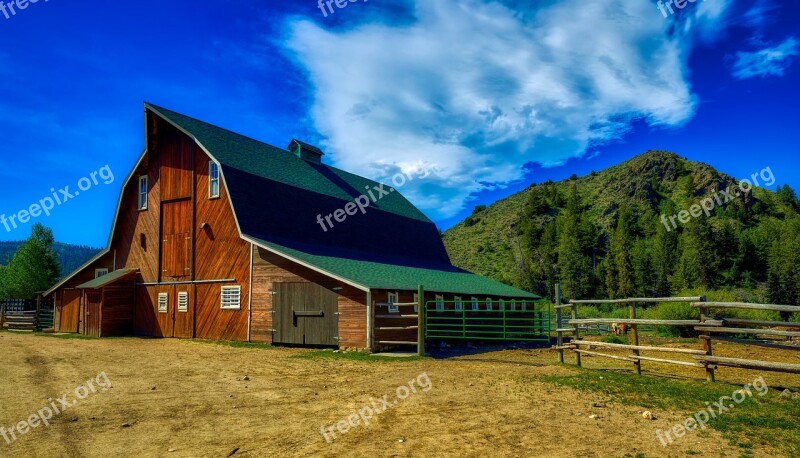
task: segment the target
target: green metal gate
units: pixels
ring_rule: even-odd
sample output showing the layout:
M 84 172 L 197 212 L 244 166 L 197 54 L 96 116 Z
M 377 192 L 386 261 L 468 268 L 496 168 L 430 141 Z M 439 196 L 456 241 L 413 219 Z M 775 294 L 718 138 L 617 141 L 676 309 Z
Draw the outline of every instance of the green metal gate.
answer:
M 547 300 L 529 301 L 442 301 L 430 301 L 425 304 L 425 337 L 429 339 L 446 339 L 514 341 L 549 341 L 551 328 L 550 304 Z

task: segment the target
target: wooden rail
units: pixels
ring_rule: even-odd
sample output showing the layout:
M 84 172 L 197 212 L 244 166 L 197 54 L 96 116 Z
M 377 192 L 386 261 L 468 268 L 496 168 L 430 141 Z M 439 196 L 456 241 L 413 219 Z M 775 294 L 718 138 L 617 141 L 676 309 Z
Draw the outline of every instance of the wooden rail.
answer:
M 574 351 L 577 365 L 582 366 L 581 356 L 595 356 L 633 363 L 636 371 L 640 374 L 642 361 L 665 364 L 704 368 L 709 381 L 715 381 L 715 371 L 719 366 L 792 373 L 800 373 L 800 364 L 721 357 L 713 355 L 712 341 L 716 340 L 786 350 L 800 350 L 800 346 L 778 344 L 773 340 L 755 340 L 718 336 L 713 334 L 743 334 L 792 338 L 800 337 L 800 323 L 784 321 L 752 320 L 718 317 L 711 314 L 710 309 L 745 309 L 800 313 L 800 307 L 788 305 L 754 304 L 737 302 L 708 302 L 702 297 L 640 298 L 605 300 L 573 300 L 561 305 L 557 289 L 557 324 L 558 342 L 554 348 L 559 351 L 559 358 L 562 363 L 565 350 Z M 691 326 L 698 334 L 703 350 L 639 345 L 638 325 L 677 326 Z M 697 320 L 661 320 L 637 318 L 637 303 L 665 303 L 669 302 L 687 302 L 700 313 Z M 629 344 L 594 342 L 580 339 L 580 327 L 593 324 L 630 324 Z M 628 318 L 578 318 L 578 306 L 590 304 L 616 304 L 628 306 Z M 658 352 L 690 355 L 696 361 L 682 361 L 641 355 L 642 352 Z M 632 354 L 623 356 L 591 351 L 596 348 L 631 350 Z M 571 327 L 566 327 L 560 318 L 562 309 L 571 309 L 571 318 L 565 323 Z M 564 343 L 562 334 L 569 332 L 574 336 L 570 343 Z

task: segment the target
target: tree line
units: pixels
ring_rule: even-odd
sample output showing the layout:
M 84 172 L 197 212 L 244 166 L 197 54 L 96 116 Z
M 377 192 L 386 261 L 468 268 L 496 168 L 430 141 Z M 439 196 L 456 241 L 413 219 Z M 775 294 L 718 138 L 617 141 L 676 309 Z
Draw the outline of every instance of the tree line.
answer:
M 758 194 L 742 197 L 715 209 L 711 217 L 702 215 L 675 229 L 662 223 L 660 215 L 674 215 L 696 198 L 692 180 L 686 186 L 685 196 L 658 193 L 658 183 L 653 184 L 658 199 L 649 203 L 629 199 L 610 209 L 596 209 L 582 197 L 577 181 L 568 182 L 567 193 L 561 192 L 565 187 L 551 182 L 535 185 L 530 191 L 523 209 L 520 229 L 522 253 L 514 284 L 552 299 L 555 284 L 560 283 L 566 298 L 610 298 L 671 296 L 685 290 L 699 288 L 710 289 L 740 288 L 761 292 L 771 303 L 800 305 L 800 202 L 790 186 L 779 186 L 776 193 L 761 189 Z M 602 214 L 611 214 L 604 220 Z

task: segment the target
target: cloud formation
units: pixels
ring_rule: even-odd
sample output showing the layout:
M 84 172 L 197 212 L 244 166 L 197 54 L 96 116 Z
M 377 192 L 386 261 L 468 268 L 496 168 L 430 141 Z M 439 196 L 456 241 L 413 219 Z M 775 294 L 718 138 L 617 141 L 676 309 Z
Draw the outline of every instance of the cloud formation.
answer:
M 338 167 L 378 179 L 387 179 L 399 169 L 409 172 L 424 166 L 433 171 L 428 178 L 406 188 L 402 192 L 434 219 L 450 217 L 462 208 L 473 193 L 522 178 L 524 164 L 534 162 L 551 167 L 585 154 L 589 148 L 620 138 L 628 132 L 633 121 L 641 120 L 652 126 L 678 127 L 692 118 L 698 103 L 689 86 L 685 68 L 692 28 L 712 35 L 729 1 L 720 0 L 712 7 L 704 4 L 680 27 L 664 18 L 651 2 L 599 2 L 595 0 L 566 0 L 518 11 L 496 2 L 441 0 L 416 0 L 415 19 L 402 24 L 372 23 L 332 31 L 303 18 L 292 24 L 287 46 L 309 73 L 314 99 L 311 115 L 319 132 L 327 138 L 325 149 Z
M 753 52 L 737 52 L 733 66 L 733 76 L 738 79 L 742 80 L 757 77 L 782 76 L 786 70 L 791 64 L 794 57 L 798 55 L 798 41 L 793 37 L 789 37 L 781 43 L 775 46 L 766 48 Z

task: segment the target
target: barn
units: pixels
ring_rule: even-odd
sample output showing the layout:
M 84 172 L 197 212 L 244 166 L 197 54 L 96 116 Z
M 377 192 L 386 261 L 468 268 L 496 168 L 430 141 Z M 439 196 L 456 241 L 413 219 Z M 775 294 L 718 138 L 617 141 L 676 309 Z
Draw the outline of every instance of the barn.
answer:
M 106 248 L 46 292 L 56 300 L 55 331 L 100 336 L 132 335 L 158 337 L 191 338 L 376 349 L 393 342 L 416 341 L 412 326 L 383 326 L 379 320 L 403 316 L 402 308 L 391 304 L 418 302 L 418 285 L 424 285 L 422 302 L 435 302 L 440 312 L 448 308 L 500 311 L 509 304 L 524 311 L 538 296 L 452 266 L 435 224 L 393 188 L 324 164 L 321 149 L 296 139 L 285 148 L 278 148 L 149 103 L 145 103 L 145 149 L 123 183 Z

